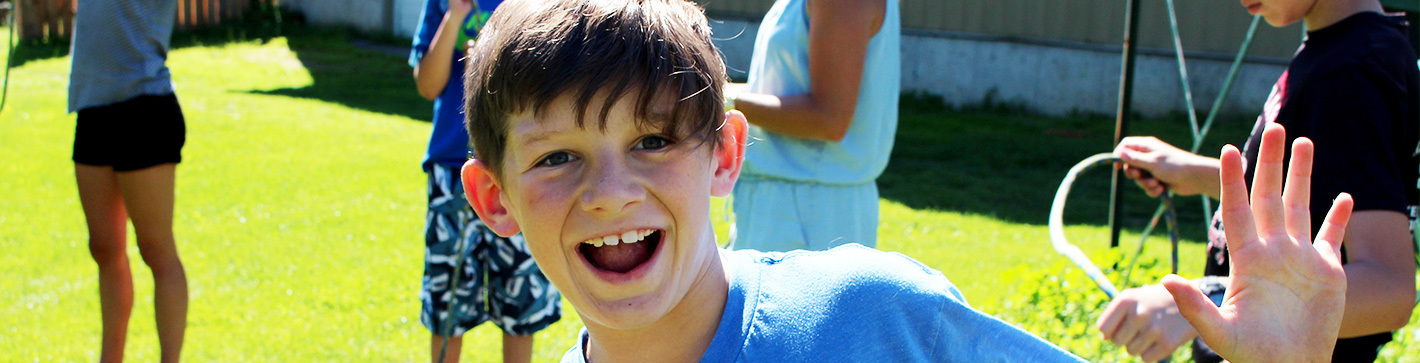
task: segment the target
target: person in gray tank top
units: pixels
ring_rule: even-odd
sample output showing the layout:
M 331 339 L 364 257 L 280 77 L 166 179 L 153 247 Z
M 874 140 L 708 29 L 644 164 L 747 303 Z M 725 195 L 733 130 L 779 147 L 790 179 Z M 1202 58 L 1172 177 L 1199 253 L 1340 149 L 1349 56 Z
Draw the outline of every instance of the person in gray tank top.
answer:
M 175 171 L 185 139 L 185 121 L 165 62 L 176 14 L 177 0 L 79 0 L 75 18 L 68 111 L 77 113 L 73 157 L 80 200 L 88 228 L 90 252 L 98 267 L 103 330 L 100 361 L 122 361 L 128 322 L 133 303 L 133 284 L 126 247 L 126 225 L 131 219 L 143 261 L 150 267 L 154 280 L 154 305 L 162 362 L 178 361 L 185 332 L 188 304 L 187 279 L 177 252 L 173 229 Z

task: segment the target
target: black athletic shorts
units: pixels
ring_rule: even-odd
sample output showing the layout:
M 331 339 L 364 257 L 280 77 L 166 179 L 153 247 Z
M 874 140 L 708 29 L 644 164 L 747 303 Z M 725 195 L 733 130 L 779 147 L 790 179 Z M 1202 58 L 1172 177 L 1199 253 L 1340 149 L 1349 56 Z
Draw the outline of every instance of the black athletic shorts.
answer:
M 185 120 L 175 94 L 162 95 L 143 95 L 119 103 L 82 109 L 78 111 L 73 153 L 73 161 L 79 164 L 113 167 L 114 171 L 132 171 L 167 163 L 181 163 L 181 149 L 185 142 Z

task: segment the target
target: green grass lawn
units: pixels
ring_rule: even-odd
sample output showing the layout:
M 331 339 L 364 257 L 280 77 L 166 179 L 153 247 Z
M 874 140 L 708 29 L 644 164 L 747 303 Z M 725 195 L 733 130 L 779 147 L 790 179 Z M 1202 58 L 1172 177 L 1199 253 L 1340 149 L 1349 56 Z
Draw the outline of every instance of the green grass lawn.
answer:
M 429 133 L 430 104 L 417 96 L 405 58 L 353 47 L 344 32 L 294 27 L 284 36 L 241 42 L 179 35 L 169 61 L 188 122 L 188 141 L 178 173 L 175 230 L 190 283 L 191 304 L 184 357 L 196 361 L 427 361 L 428 333 L 418 322 L 425 178 L 418 166 Z M 925 98 L 907 98 L 892 162 L 882 179 L 880 248 L 904 253 L 945 272 L 977 308 L 1025 327 L 1092 360 L 1126 359 L 1088 329 L 1105 298 L 1050 248 L 1044 223 L 1051 197 L 1068 167 L 1088 155 L 1108 150 L 1113 120 L 1099 117 L 1042 118 L 999 109 L 947 109 Z M 62 48 L 50 45 L 25 50 L 22 64 L 11 73 L 10 93 L 0 117 L 0 250 L 0 348 L 0 361 L 82 361 L 96 358 L 100 332 L 96 269 L 86 250 L 86 234 L 70 161 L 75 117 L 65 113 L 69 62 Z M 1069 235 L 1108 269 L 1123 253 L 1106 247 L 1107 172 L 1095 172 L 1082 180 L 1067 216 Z M 152 312 L 150 275 L 130 242 L 136 289 L 126 356 L 135 361 L 154 361 L 158 354 Z M 556 361 L 571 343 L 582 323 L 566 304 L 563 320 L 538 335 L 536 361 Z M 1179 206 L 1184 216 L 1183 275 L 1196 276 L 1200 271 L 1202 223 L 1196 199 Z M 498 331 L 487 324 L 465 336 L 464 360 L 498 362 Z M 1128 193 L 1125 246 L 1133 246 L 1154 202 L 1131 189 Z M 1385 349 L 1385 361 L 1406 361 L 1420 355 L 1420 342 L 1412 323 Z M 1154 237 L 1136 281 L 1146 281 L 1167 271 L 1166 244 Z M 1139 122 L 1137 132 L 1185 135 L 1185 120 L 1170 118 Z M 1241 140 L 1251 120 L 1225 120 L 1214 139 Z M 718 235 L 725 236 L 724 204 L 714 203 Z M 1188 137 L 1164 137 L 1179 144 Z

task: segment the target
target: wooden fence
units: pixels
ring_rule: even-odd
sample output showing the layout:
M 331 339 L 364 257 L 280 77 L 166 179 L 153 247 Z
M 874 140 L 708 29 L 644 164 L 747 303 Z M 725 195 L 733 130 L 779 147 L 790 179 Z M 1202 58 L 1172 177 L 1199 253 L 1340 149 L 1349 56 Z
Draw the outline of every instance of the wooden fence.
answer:
M 11 0 L 14 4 L 15 18 L 19 39 L 49 38 L 54 37 L 67 38 L 72 34 L 74 14 L 77 7 L 77 0 Z M 253 2 L 266 2 L 278 5 L 279 0 L 178 0 L 178 7 L 175 24 L 176 29 L 182 29 L 217 25 L 227 20 L 239 18 L 250 8 Z M 120 1 L 118 0 L 98 0 L 102 1 Z

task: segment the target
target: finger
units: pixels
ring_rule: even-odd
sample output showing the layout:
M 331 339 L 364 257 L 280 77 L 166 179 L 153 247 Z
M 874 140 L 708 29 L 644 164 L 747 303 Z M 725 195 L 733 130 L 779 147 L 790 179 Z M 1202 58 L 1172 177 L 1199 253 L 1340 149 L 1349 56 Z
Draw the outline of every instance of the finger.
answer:
M 1316 241 L 1321 243 L 1317 243 L 1315 247 L 1327 261 L 1340 262 L 1340 249 L 1348 223 L 1354 207 L 1354 201 L 1348 193 L 1341 193 L 1337 197 L 1327 215 L 1318 233 Z
M 1120 154 L 1121 158 L 1127 158 L 1129 157 L 1122 154 L 1124 153 L 1148 152 L 1149 148 L 1142 143 L 1142 138 L 1138 137 L 1126 137 L 1120 141 L 1114 150 L 1116 154 Z
M 1096 326 L 1102 334 L 1102 338 L 1106 340 L 1112 340 L 1124 317 L 1123 310 L 1120 306 L 1119 300 L 1113 300 L 1106 308 L 1097 322 Z
M 1162 283 L 1172 296 L 1181 314 L 1206 341 L 1216 341 L 1225 334 L 1225 322 L 1217 306 L 1210 300 L 1189 281 L 1171 273 L 1162 279 Z
M 1311 239 L 1311 224 L 1310 199 L 1311 169 L 1314 153 L 1314 145 L 1308 138 L 1298 138 L 1292 144 L 1292 154 L 1288 168 L 1286 184 L 1283 193 L 1283 199 L 1285 207 L 1285 221 L 1287 233 L 1294 238 L 1310 243 Z
M 1119 157 L 1121 162 L 1125 164 L 1126 168 L 1139 169 L 1142 173 L 1155 167 L 1155 158 L 1148 157 L 1147 150 L 1141 150 L 1121 144 L 1116 150 L 1116 155 Z
M 1222 149 L 1220 157 L 1220 211 L 1230 252 L 1240 249 L 1257 239 L 1257 234 L 1253 222 L 1252 211 L 1248 204 L 1247 190 L 1242 163 L 1241 156 L 1237 148 L 1231 145 L 1227 145 Z
M 1147 350 L 1156 344 L 1160 335 L 1156 328 L 1146 328 L 1141 330 L 1139 334 L 1130 342 L 1126 348 L 1129 354 L 1142 357 Z
M 1164 186 L 1155 179 L 1135 179 L 1136 185 L 1137 185 L 1149 195 L 1152 197 L 1156 197 L 1164 191 Z
M 1137 180 L 1143 177 L 1143 174 L 1139 168 L 1133 167 L 1127 164 L 1124 164 L 1122 169 L 1127 177 L 1131 179 Z
M 1256 164 L 1251 166 L 1254 173 L 1251 191 L 1250 203 L 1258 231 L 1267 235 L 1277 235 L 1285 232 L 1285 226 L 1284 205 L 1281 198 L 1283 165 L 1285 154 L 1286 141 L 1285 132 L 1280 125 L 1273 123 L 1267 123 L 1258 152 Z
M 1172 347 L 1162 341 L 1158 341 L 1143 352 L 1140 356 L 1141 360 L 1148 362 L 1157 362 L 1169 357 L 1176 347 Z
M 1121 323 L 1121 327 L 1116 333 L 1112 341 L 1117 346 L 1128 347 L 1133 341 L 1140 330 L 1142 324 L 1138 324 L 1140 319 L 1130 316 L 1126 316 L 1125 320 Z M 1125 315 L 1129 315 L 1127 311 Z
M 1166 188 L 1160 184 L 1156 183 L 1155 182 L 1154 186 L 1146 190 L 1146 193 L 1151 197 L 1158 197 L 1166 191 Z

